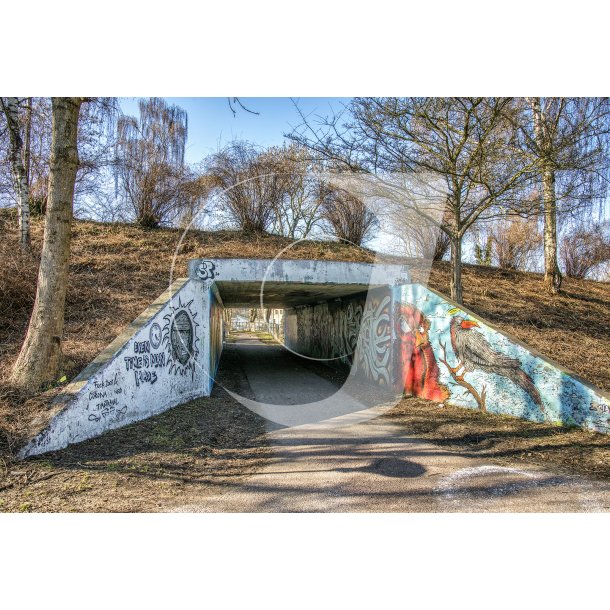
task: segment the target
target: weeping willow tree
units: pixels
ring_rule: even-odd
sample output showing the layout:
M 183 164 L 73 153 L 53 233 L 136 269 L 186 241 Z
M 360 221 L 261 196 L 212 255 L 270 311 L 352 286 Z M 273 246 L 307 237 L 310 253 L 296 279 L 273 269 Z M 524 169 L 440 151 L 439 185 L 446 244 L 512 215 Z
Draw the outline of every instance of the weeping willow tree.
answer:
M 124 115 L 117 122 L 116 160 L 115 164 L 117 183 L 138 224 L 148 227 L 155 227 L 170 222 L 180 213 L 182 200 L 180 187 L 184 174 L 184 158 L 188 129 L 187 111 L 175 105 L 170 105 L 160 97 L 139 100 L 139 118 Z

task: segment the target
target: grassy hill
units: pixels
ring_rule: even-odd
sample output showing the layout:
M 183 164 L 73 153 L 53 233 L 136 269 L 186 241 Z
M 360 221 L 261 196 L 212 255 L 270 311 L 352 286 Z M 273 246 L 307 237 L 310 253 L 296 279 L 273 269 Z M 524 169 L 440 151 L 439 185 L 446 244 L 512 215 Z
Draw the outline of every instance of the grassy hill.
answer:
M 186 235 L 177 251 L 183 231 L 172 229 L 146 230 L 135 226 L 76 221 L 73 226 L 69 287 L 68 291 L 61 377 L 72 378 L 155 298 L 167 287 L 173 272 L 173 278 L 185 276 L 188 259 L 196 258 L 251 257 L 272 258 L 291 241 L 275 236 L 247 236 L 237 232 L 192 232 Z M 566 279 L 564 295 L 552 298 L 543 293 L 541 275 L 468 265 L 464 269 L 464 304 L 478 314 L 605 390 L 610 390 L 610 368 L 608 364 L 610 341 L 610 285 L 597 282 Z M 27 326 L 34 299 L 39 255 L 43 230 L 43 221 L 35 218 L 32 229 L 33 253 L 25 256 L 19 252 L 14 211 L 0 210 L 0 329 L 0 443 L 13 443 L 19 436 L 22 422 L 51 397 L 52 391 L 32 396 L 21 393 L 6 384 L 6 377 L 16 357 Z M 285 252 L 283 258 L 338 260 L 370 262 L 374 257 L 370 251 L 336 243 L 310 241 L 300 243 Z M 433 267 L 428 284 L 448 295 L 449 283 L 449 265 L 443 262 Z M 415 270 L 415 279 L 422 273 Z

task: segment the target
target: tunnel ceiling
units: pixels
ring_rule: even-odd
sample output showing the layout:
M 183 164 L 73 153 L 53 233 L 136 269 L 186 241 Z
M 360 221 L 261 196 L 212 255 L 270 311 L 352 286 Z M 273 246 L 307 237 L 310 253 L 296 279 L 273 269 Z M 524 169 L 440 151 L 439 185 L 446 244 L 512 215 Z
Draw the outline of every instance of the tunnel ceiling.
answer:
M 364 292 L 369 288 L 369 284 L 360 284 L 342 285 L 265 282 L 263 296 L 264 307 L 283 308 L 288 308 L 351 295 Z M 230 281 L 228 282 L 216 282 L 224 307 L 259 307 L 261 300 L 261 290 L 262 282 L 245 282 Z
M 410 283 L 409 273 L 406 267 L 398 265 L 342 262 L 336 261 L 305 260 L 221 259 L 196 259 L 189 262 L 189 275 L 191 279 L 215 285 L 225 307 L 260 306 L 260 295 L 262 286 L 264 307 L 288 308 L 357 294 L 378 286 Z

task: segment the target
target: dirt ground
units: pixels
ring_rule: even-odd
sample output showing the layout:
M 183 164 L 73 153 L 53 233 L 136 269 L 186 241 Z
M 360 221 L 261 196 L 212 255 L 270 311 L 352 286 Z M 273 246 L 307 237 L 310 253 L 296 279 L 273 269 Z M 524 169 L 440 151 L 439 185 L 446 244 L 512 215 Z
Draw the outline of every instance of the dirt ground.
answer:
M 469 453 L 474 456 L 487 458 L 499 464 L 518 461 L 524 464 L 541 466 L 569 474 L 583 475 L 602 480 L 610 480 L 610 436 L 578 429 L 530 422 L 518 418 L 484 413 L 479 411 L 450 406 L 445 406 L 415 398 L 406 398 L 385 416 L 402 425 L 411 436 L 428 440 L 443 447 Z
M 22 462 L 9 464 L 0 472 L 0 512 L 152 512 L 187 503 L 198 503 L 222 486 L 237 485 L 243 477 L 256 471 L 268 457 L 264 420 L 236 402 L 217 383 L 211 397 L 195 401 L 169 410 L 157 416 L 105 434 L 100 437 Z M 219 375 L 219 383 L 248 397 L 249 389 L 231 350 L 228 346 L 223 355 L 225 369 L 233 372 L 228 376 Z
M 487 413 L 476 410 L 441 404 L 413 397 L 406 397 L 383 416 L 404 427 L 409 436 L 430 441 L 442 447 L 479 457 L 484 457 L 497 464 L 519 461 L 525 465 L 541 466 L 570 474 L 581 475 L 601 480 L 610 480 L 610 436 L 581 429 L 527 421 L 519 418 Z M 306 361 L 302 364 L 340 386 L 345 379 L 346 373 L 311 361 Z
M 223 488 L 238 486 L 250 475 L 261 469 L 272 456 L 265 436 L 268 423 L 231 398 L 221 386 L 251 398 L 252 393 L 230 340 L 224 348 L 218 381 L 211 396 L 170 410 L 157 416 L 62 450 L 17 463 L 7 463 L 0 473 L 0 512 L 149 512 L 205 503 L 205 498 Z M 382 417 L 400 425 L 410 437 L 425 439 L 456 453 L 481 457 L 495 464 L 518 463 L 606 481 L 610 480 L 610 438 L 604 435 L 543 424 L 433 403 L 414 398 L 406 398 Z M 286 354 L 339 387 L 345 379 L 345 372 Z M 266 333 L 258 333 L 265 343 L 272 341 Z

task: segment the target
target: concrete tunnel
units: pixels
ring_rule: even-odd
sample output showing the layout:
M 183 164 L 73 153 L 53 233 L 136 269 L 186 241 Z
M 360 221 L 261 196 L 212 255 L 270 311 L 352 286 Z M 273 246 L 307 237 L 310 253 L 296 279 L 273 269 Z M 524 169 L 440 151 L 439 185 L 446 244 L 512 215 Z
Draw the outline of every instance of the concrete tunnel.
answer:
M 222 309 L 227 308 L 249 307 L 280 309 L 284 310 L 283 339 L 285 346 L 296 354 L 321 360 L 337 366 L 352 364 L 357 347 L 362 319 L 373 336 L 365 338 L 376 344 L 369 347 L 380 354 L 379 363 L 371 363 L 372 378 L 391 383 L 390 370 L 380 370 L 391 338 L 390 317 L 393 288 L 409 283 L 408 268 L 398 265 L 336 262 L 332 261 L 223 259 L 219 260 L 193 260 L 189 266 L 189 276 L 192 281 L 202 283 L 209 313 L 209 359 L 207 364 L 212 385 L 222 349 Z
M 21 450 L 21 457 L 52 451 L 151 416 L 194 399 L 211 395 L 223 348 L 223 309 L 243 307 L 283 309 L 283 343 L 290 352 L 350 371 L 345 384 L 332 395 L 298 405 L 267 404 L 233 395 L 250 409 L 271 420 L 286 426 L 330 419 L 396 400 L 404 394 L 444 403 L 541 421 L 570 424 L 606 433 L 610 432 L 610 396 L 425 285 L 412 282 L 407 266 L 313 260 L 199 259 L 190 262 L 188 277 L 176 281 L 63 390 L 44 415 L 33 422 L 31 438 Z M 510 358 L 520 369 L 518 385 L 510 375 L 471 364 L 490 352 Z M 478 346 L 483 340 L 488 347 L 483 355 L 471 355 L 467 370 L 456 347 L 456 333 L 476 333 Z M 470 323 L 462 328 L 459 324 L 465 319 Z
M 364 410 L 380 403 L 388 403 L 398 393 L 402 393 L 402 379 L 396 384 L 394 363 L 391 356 L 392 336 L 392 295 L 397 295 L 396 288 L 409 282 L 408 268 L 399 265 L 297 260 L 234 260 L 192 261 L 189 271 L 190 279 L 205 283 L 210 313 L 210 344 L 209 349 L 210 393 L 219 363 L 222 346 L 222 310 L 245 307 L 283 310 L 282 327 L 279 337 L 284 347 L 298 357 L 317 361 L 350 373 L 340 390 L 328 388 L 324 397 L 317 386 L 324 384 L 322 379 L 308 376 L 302 367 L 293 367 L 291 376 L 280 371 L 290 365 L 266 349 L 246 350 L 250 366 L 248 378 L 258 400 L 252 400 L 233 394 L 236 399 L 258 414 L 275 423 L 291 426 L 317 422 Z M 277 369 L 276 374 L 265 374 L 264 367 Z

